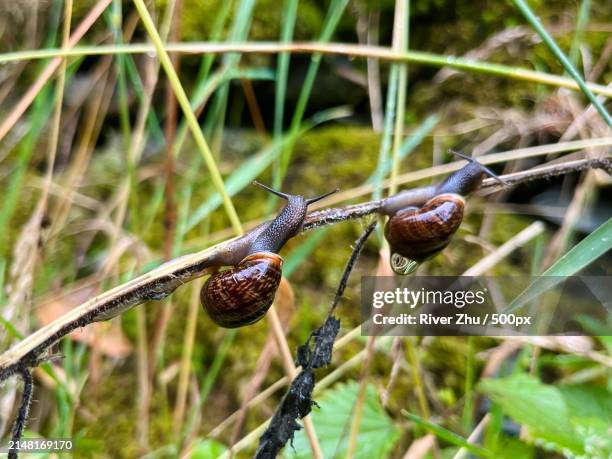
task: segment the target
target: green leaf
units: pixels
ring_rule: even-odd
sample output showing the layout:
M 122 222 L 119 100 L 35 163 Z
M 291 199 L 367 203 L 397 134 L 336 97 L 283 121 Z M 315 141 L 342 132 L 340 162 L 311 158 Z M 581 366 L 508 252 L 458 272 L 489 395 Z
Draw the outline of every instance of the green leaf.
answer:
M 559 390 L 564 401 L 572 417 L 581 418 L 598 418 L 604 421 L 612 427 L 612 395 L 605 387 L 590 385 L 568 386 L 560 386 Z
M 347 449 L 348 439 L 358 387 L 358 383 L 352 382 L 348 384 L 340 384 L 328 391 L 318 400 L 320 408 L 314 407 L 311 416 L 324 457 L 344 457 Z M 399 437 L 399 431 L 393 424 L 381 405 L 375 390 L 372 386 L 367 386 L 364 408 L 354 457 L 366 459 L 386 458 L 389 452 Z M 293 444 L 294 450 L 289 446 L 285 448 L 284 456 L 294 458 L 309 458 L 313 455 L 303 429 L 296 434 Z
M 227 452 L 227 447 L 221 443 L 213 439 L 199 439 L 196 443 L 191 453 L 191 459 L 214 459 Z
M 498 459 L 513 459 L 517 458 L 526 459 L 532 459 L 536 457 L 536 451 L 533 446 L 524 443 L 517 438 L 500 435 L 499 442 L 495 451 L 495 457 Z
M 451 444 L 465 449 L 471 453 L 477 455 L 478 457 L 491 458 L 497 457 L 490 451 L 484 448 L 470 442 L 461 436 L 443 427 L 429 421 L 421 417 L 411 413 L 405 411 L 401 412 L 409 419 L 414 422 L 435 434 L 439 438 Z
M 612 218 L 610 218 L 558 260 L 546 271 L 526 288 L 520 295 L 515 298 L 504 312 L 509 312 L 517 310 L 525 304 L 531 301 L 552 288 L 563 280 L 563 277 L 570 276 L 575 274 L 592 262 L 609 251 L 612 246 Z
M 609 457 L 612 453 L 612 443 L 606 439 L 611 436 L 609 430 L 612 423 L 612 396 L 605 388 L 594 386 L 564 386 L 558 387 L 542 384 L 538 379 L 522 374 L 503 379 L 491 379 L 482 381 L 480 385 L 481 390 L 490 396 L 492 400 L 499 404 L 504 412 L 518 422 L 528 427 L 530 435 L 535 439 L 543 441 L 549 446 L 565 454 L 583 455 L 587 457 Z

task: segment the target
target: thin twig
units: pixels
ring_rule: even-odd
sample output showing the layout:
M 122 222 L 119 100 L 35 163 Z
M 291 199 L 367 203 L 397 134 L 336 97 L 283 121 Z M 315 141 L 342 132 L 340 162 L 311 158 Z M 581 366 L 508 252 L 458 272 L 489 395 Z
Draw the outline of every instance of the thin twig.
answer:
M 25 367 L 20 367 L 17 372 L 22 376 L 24 386 L 23 391 L 22 398 L 18 413 L 13 426 L 12 435 L 12 440 L 13 444 L 17 443 L 21 440 L 28 418 L 29 411 L 32 399 L 33 387 L 33 379 L 29 370 Z M 8 458 L 11 459 L 17 459 L 19 448 L 9 449 Z
M 246 253 L 248 238 L 260 233 L 270 224 L 265 222 L 243 236 L 228 240 L 202 251 L 177 258 L 151 271 L 101 294 L 93 298 L 25 338 L 0 356 L 0 382 L 15 373 L 20 365 L 37 366 L 44 359 L 48 348 L 74 329 L 99 321 L 103 321 L 118 315 L 133 307 L 146 301 L 163 299 L 183 284 L 208 273 L 211 268 L 219 265 L 219 259 L 229 259 L 226 263 L 233 262 L 238 263 Z M 580 160 L 543 167 L 528 171 L 502 176 L 505 182 L 511 185 L 541 178 L 548 178 L 588 168 L 597 168 L 612 172 L 612 158 L 604 158 Z M 385 200 L 378 200 L 348 206 L 317 211 L 308 215 L 303 226 L 303 231 L 331 224 L 360 218 L 378 212 L 384 204 Z M 500 189 L 501 185 L 495 180 L 487 178 L 482 186 L 486 190 Z

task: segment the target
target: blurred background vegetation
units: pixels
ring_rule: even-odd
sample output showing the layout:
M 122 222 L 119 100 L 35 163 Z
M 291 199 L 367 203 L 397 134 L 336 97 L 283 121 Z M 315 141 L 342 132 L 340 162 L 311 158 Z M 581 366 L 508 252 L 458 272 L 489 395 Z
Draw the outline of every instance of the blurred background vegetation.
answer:
M 236 233 L 174 95 L 176 91 L 152 53 L 120 54 L 123 44 L 149 41 L 134 4 L 117 0 L 18 0 L 0 3 L 0 300 L 4 329 L 0 329 L 1 350 L 88 299 L 174 257 L 208 247 Z M 272 216 L 280 204 L 250 184 L 253 178 L 308 197 L 338 187 L 345 193 L 326 204 L 354 203 L 382 195 L 382 180 L 392 174 L 392 156 L 401 175 L 451 161 L 445 150 L 451 147 L 469 154 L 516 151 L 513 161 L 493 167 L 505 174 L 556 161 L 610 154 L 610 146 L 591 146 L 589 140 L 610 137 L 610 128 L 582 93 L 529 79 L 492 75 L 485 64 L 463 72 L 422 63 L 399 64 L 339 55 L 231 53 L 223 54 L 171 54 L 174 63 L 244 229 Z M 331 367 L 320 371 L 312 419 L 324 457 L 447 457 L 612 457 L 611 341 L 607 336 L 509 339 L 445 337 L 381 338 L 371 345 L 359 333 L 359 277 L 380 271 L 381 234 L 370 240 L 338 311 L 344 337 Z M 77 457 L 219 457 L 234 443 L 237 457 L 249 457 L 255 450 L 262 423 L 271 417 L 287 386 L 287 373 L 266 320 L 238 331 L 221 330 L 199 309 L 197 280 L 161 302 L 146 303 L 113 320 L 77 332 L 54 349 L 64 358 L 35 370 L 36 391 L 27 436 L 75 437 Z M 338 42 L 430 52 L 441 60 L 453 56 L 562 76 L 565 70 L 514 2 L 425 0 L 399 1 L 409 13 L 398 18 L 396 1 L 336 0 L 157 0 L 146 4 L 163 40 L 170 42 Z M 418 274 L 457 275 L 469 270 L 528 228 L 531 236 L 480 274 L 498 275 L 541 274 L 612 216 L 609 175 L 590 171 L 519 186 L 488 197 L 471 198 L 461 230 L 444 253 L 419 268 Z M 365 223 L 347 222 L 294 238 L 284 250 L 286 282 L 276 303 L 291 352 L 323 321 L 353 244 Z M 612 6 L 608 0 L 533 1 L 528 5 L 586 80 L 608 86 L 612 78 Z M 36 86 L 52 59 L 9 58 L 12 52 L 62 47 L 68 29 L 74 33 L 86 24 L 78 46 L 111 47 L 106 55 L 77 55 Z M 7 435 L 21 389 L 10 382 L 1 389 L 0 430 Z M 285 457 L 313 457 L 312 447 L 301 430 Z M 588 259 L 583 273 L 610 275 L 609 251 L 602 259 Z M 364 406 L 357 435 L 350 435 L 355 405 Z M 437 182 L 433 174 L 400 188 Z M 586 144 L 555 151 L 555 146 L 580 140 Z M 30 93 L 32 102 L 24 113 L 15 112 Z M 547 145 L 537 157 L 523 149 Z M 249 410 L 235 412 L 254 396 Z

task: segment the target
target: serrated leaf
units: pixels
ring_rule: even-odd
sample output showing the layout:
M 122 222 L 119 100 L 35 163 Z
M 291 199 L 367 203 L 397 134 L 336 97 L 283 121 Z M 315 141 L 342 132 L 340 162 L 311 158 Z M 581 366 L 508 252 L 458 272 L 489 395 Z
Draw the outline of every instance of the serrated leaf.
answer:
M 526 375 L 516 375 L 508 378 L 484 380 L 479 387 L 502 407 L 502 411 L 516 421 L 528 427 L 531 436 L 562 452 L 587 457 L 607 457 L 612 451 L 607 449 L 611 445 L 604 440 L 612 434 L 609 430 L 612 423 L 612 399 L 609 392 L 604 388 L 592 386 L 567 386 L 559 387 L 543 384 L 537 379 Z M 607 451 L 606 456 L 601 456 L 602 451 Z
M 346 453 L 351 422 L 358 388 L 358 384 L 353 382 L 348 384 L 340 384 L 325 393 L 321 398 L 316 400 L 321 408 L 314 407 L 311 416 L 324 457 L 344 457 Z M 399 432 L 380 404 L 376 391 L 372 386 L 368 386 L 364 402 L 364 409 L 357 441 L 357 448 L 354 457 L 366 459 L 386 458 L 388 453 L 399 437 Z M 293 445 L 295 450 L 288 446 L 284 450 L 285 457 L 296 458 L 309 458 L 313 455 L 303 429 L 296 434 Z

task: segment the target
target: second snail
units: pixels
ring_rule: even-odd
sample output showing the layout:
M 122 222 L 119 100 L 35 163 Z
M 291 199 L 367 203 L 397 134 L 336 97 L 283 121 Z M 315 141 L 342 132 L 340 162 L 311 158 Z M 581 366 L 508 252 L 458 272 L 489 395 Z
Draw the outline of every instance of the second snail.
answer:
M 501 181 L 494 173 L 475 159 L 456 152 L 452 152 L 458 156 L 469 161 L 467 165 L 450 175 L 443 181 L 437 185 L 403 191 L 386 199 L 380 211 L 390 217 L 385 226 L 384 234 L 391 248 L 390 264 L 395 273 L 405 275 L 413 272 L 424 261 L 434 256 L 447 246 L 462 222 L 465 204 L 465 197 L 479 188 L 486 174 Z

